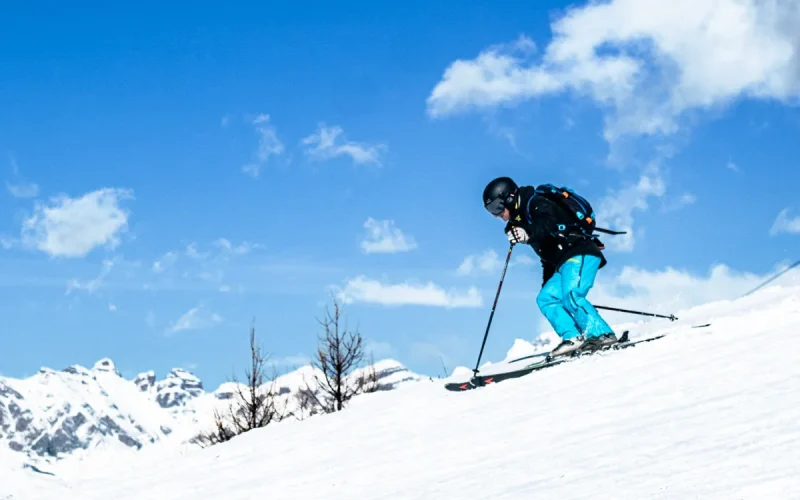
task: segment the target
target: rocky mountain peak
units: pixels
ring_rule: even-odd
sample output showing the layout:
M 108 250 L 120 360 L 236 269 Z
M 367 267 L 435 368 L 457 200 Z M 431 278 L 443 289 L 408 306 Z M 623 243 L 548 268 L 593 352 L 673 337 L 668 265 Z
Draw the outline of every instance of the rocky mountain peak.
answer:
M 75 364 L 67 367 L 61 371 L 74 375 L 85 377 L 90 377 L 91 373 L 88 369 L 83 366 Z
M 93 366 L 92 371 L 99 372 L 106 372 L 113 373 L 119 376 L 121 376 L 114 363 L 110 358 L 104 358 L 97 361 Z
M 141 392 L 148 392 L 154 387 L 155 383 L 155 372 L 151 370 L 152 371 L 143 372 L 137 375 L 132 381 Z
M 164 380 L 159 381 L 155 384 L 156 396 L 156 400 L 162 408 L 172 408 L 178 406 L 184 406 L 187 400 L 193 398 L 198 397 L 204 394 L 204 390 L 203 385 L 199 378 L 186 370 L 179 368 L 173 368 Z

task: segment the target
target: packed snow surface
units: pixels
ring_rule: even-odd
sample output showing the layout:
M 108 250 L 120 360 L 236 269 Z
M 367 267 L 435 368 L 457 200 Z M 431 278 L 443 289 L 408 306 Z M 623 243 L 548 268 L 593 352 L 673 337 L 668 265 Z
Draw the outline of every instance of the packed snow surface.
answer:
M 477 390 L 460 393 L 444 391 L 443 380 L 419 380 L 396 389 L 362 396 L 344 411 L 300 421 L 286 421 L 242 435 L 227 443 L 183 455 L 153 456 L 134 462 L 115 463 L 63 477 L 51 477 L 14 469 L 12 481 L 0 483 L 0 499 L 26 500 L 39 498 L 140 500 L 203 499 L 243 500 L 256 498 L 350 500 L 445 499 L 656 499 L 783 500 L 800 498 L 800 288 L 773 287 L 738 301 L 711 304 L 678 314 L 680 321 L 653 320 L 629 325 L 633 339 L 668 330 L 669 336 L 622 351 L 585 358 Z M 707 328 L 690 327 L 711 322 Z

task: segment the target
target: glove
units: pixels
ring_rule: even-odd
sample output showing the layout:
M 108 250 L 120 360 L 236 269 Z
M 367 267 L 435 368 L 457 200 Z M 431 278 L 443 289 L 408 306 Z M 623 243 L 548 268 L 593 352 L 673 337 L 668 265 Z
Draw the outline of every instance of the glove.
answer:
M 528 241 L 529 237 L 527 233 L 522 227 L 514 226 L 509 229 L 506 233 L 509 240 L 511 244 L 524 243 Z

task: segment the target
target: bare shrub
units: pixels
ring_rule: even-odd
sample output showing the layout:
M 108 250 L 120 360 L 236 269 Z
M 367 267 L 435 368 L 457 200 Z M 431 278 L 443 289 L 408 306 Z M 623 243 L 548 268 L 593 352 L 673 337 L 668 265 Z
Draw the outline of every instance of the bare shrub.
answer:
M 318 336 L 318 344 L 315 356 L 311 363 L 315 370 L 313 389 L 307 380 L 306 385 L 295 395 L 301 414 L 314 415 L 318 413 L 330 413 L 342 410 L 355 395 L 376 391 L 379 387 L 372 357 L 367 368 L 360 369 L 365 357 L 363 336 L 357 331 L 348 331 L 346 323 L 341 327 L 341 309 L 335 298 L 333 315 L 327 307 L 325 318 L 319 321 L 323 328 L 323 333 Z M 354 376 L 357 370 L 361 372 Z
M 250 430 L 265 427 L 271 423 L 280 421 L 287 417 L 285 405 L 282 411 L 278 408 L 279 395 L 275 386 L 276 374 L 268 379 L 265 375 L 265 370 L 269 357 L 265 355 L 255 341 L 255 328 L 251 326 L 250 335 L 250 367 L 245 372 L 246 383 L 239 383 L 234 374 L 231 380 L 236 388 L 235 400 L 229 404 L 227 418 L 223 418 L 223 414 L 216 409 L 214 413 L 215 426 L 212 431 L 195 436 L 191 441 L 205 447 L 227 441 Z

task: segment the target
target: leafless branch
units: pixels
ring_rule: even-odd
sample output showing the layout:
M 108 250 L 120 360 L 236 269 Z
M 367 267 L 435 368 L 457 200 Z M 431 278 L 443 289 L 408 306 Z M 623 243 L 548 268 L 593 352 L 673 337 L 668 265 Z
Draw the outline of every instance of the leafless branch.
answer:
M 192 440 L 202 445 L 211 445 L 230 440 L 234 437 L 250 430 L 267 426 L 271 423 L 281 421 L 287 416 L 285 406 L 282 412 L 278 407 L 279 396 L 275 389 L 275 373 L 268 381 L 264 373 L 269 357 L 265 355 L 255 341 L 255 328 L 251 326 L 250 335 L 250 366 L 245 372 L 246 383 L 240 384 L 234 374 L 231 380 L 235 386 L 236 400 L 228 406 L 228 419 L 230 428 L 216 409 L 214 414 L 215 422 L 215 429 L 209 433 L 202 433 Z
M 342 410 L 349 401 L 356 395 L 377 390 L 377 377 L 375 373 L 373 363 L 360 375 L 354 380 L 350 380 L 352 374 L 359 368 L 365 357 L 363 337 L 358 331 L 349 331 L 346 322 L 342 325 L 341 308 L 334 298 L 333 313 L 327 308 L 325 318 L 318 320 L 324 331 L 318 337 L 317 353 L 311 363 L 315 371 L 314 379 L 316 387 L 312 389 L 308 383 L 298 396 L 300 402 L 315 411 L 330 413 Z

